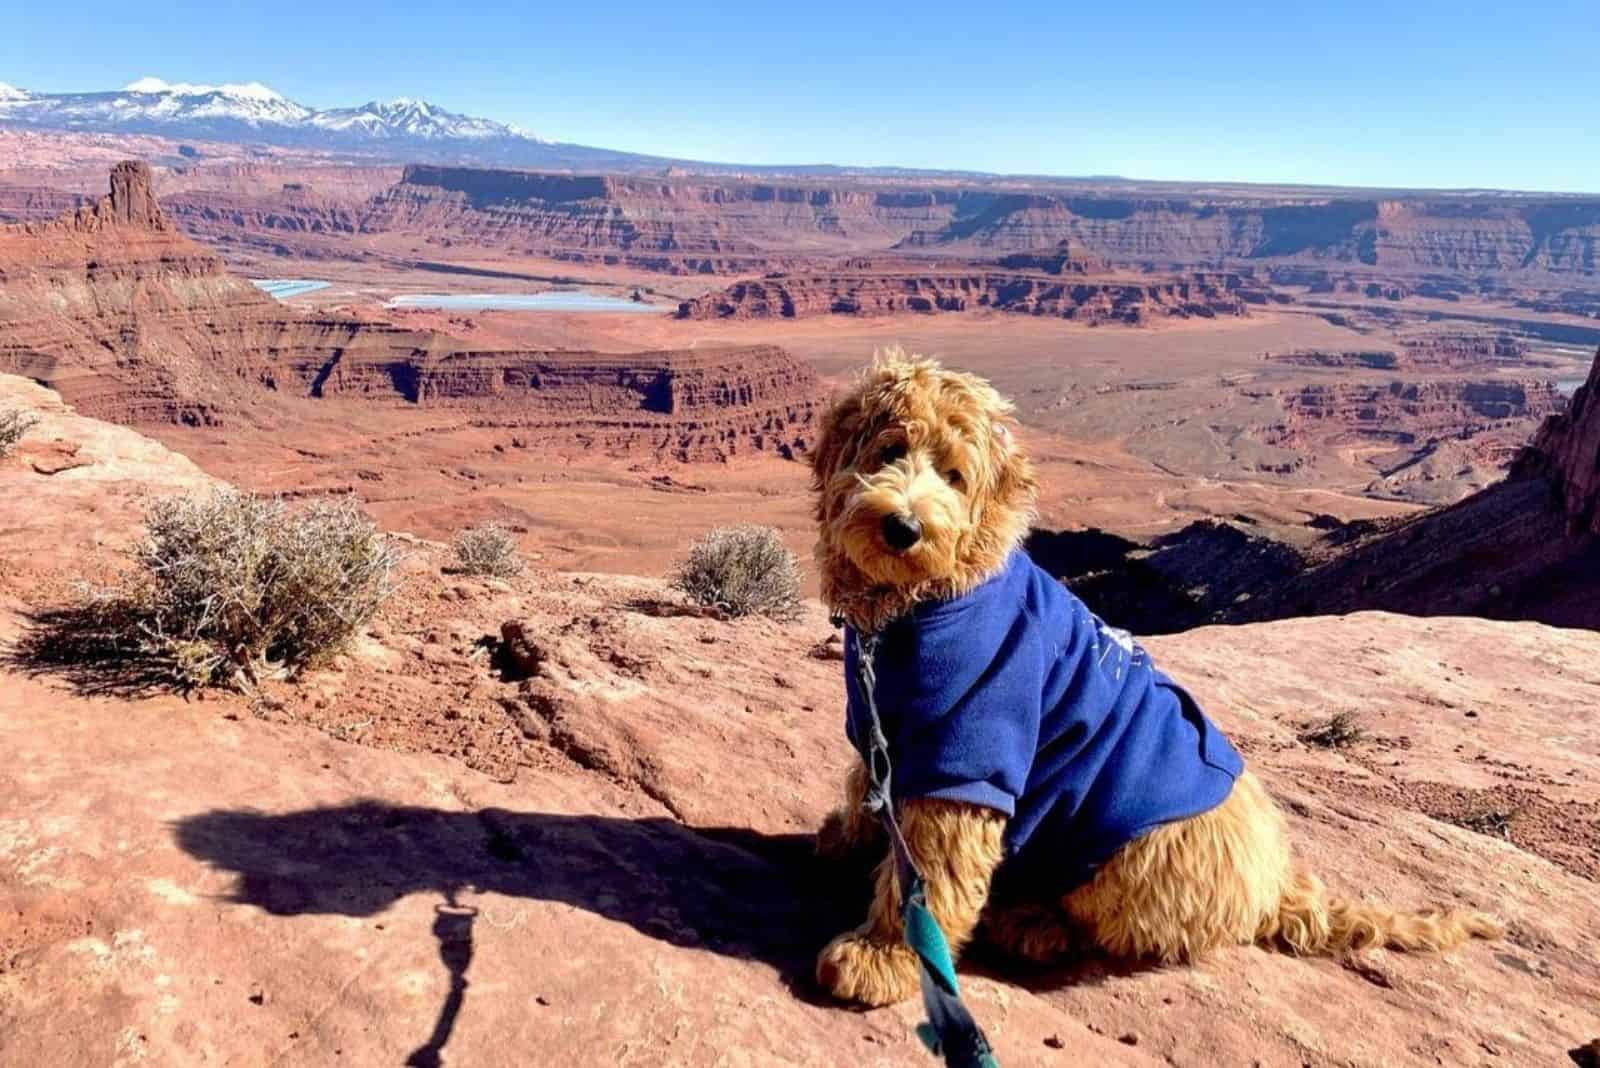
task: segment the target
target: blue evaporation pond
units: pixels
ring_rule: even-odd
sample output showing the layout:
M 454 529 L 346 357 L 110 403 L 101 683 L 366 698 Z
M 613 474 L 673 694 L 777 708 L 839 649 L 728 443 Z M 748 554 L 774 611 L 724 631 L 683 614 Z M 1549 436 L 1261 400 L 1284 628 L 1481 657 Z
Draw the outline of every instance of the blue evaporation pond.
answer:
M 325 281 L 302 279 L 249 279 L 252 283 L 270 295 L 281 300 L 327 288 L 331 283 Z
M 664 306 L 620 298 L 575 291 L 547 291 L 530 294 L 407 294 L 394 297 L 385 305 L 389 308 L 576 312 L 661 313 Z

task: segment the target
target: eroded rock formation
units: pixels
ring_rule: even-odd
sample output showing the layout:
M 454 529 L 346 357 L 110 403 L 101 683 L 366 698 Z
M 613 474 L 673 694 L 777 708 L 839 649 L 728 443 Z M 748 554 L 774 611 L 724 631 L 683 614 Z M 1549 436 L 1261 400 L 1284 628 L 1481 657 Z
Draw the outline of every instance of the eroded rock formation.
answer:
M 1527 354 L 1527 345 L 1515 336 L 1499 332 L 1445 332 L 1402 339 L 1398 349 L 1344 350 L 1340 351 L 1302 350 L 1269 353 L 1266 357 L 1270 361 L 1313 367 L 1393 371 L 1409 370 L 1473 369 L 1515 366 L 1522 363 Z
M 154 198 L 147 166 L 130 162 L 113 168 L 108 195 L 55 221 L 0 228 L 0 371 L 28 376 L 57 388 L 86 414 L 126 422 L 161 421 L 213 422 L 240 377 L 260 376 L 260 353 L 290 325 L 294 315 L 246 281 L 229 274 L 218 257 L 175 232 Z
M 1600 628 L 1600 403 L 1600 356 L 1588 381 L 1566 411 L 1548 419 L 1506 479 L 1453 505 L 1391 527 L 1373 530 L 1327 553 L 1323 562 L 1285 583 L 1259 592 L 1228 615 L 1236 621 L 1378 609 L 1426 615 L 1465 614 L 1534 619 L 1558 625 Z
M 1259 303 L 1259 290 L 1245 277 L 1234 274 L 1198 274 L 1165 280 L 1125 279 L 1097 277 L 1063 278 L 1057 273 L 1010 271 L 974 267 L 945 269 L 909 266 L 878 268 L 868 266 L 825 273 L 780 274 L 734 284 L 722 290 L 679 304 L 679 319 L 807 317 L 826 314 L 875 315 L 993 310 L 1095 323 L 1112 322 L 1135 324 L 1151 319 L 1246 315 L 1248 303 Z
M 1534 463 L 1555 485 L 1574 529 L 1600 534 L 1600 351 L 1586 384 L 1579 389 L 1567 410 L 1546 422 L 1539 432 L 1533 447 Z
M 76 210 L 84 201 L 84 197 L 71 192 L 44 187 L 3 182 L 0 186 L 0 224 L 48 221 Z
M 571 175 L 416 165 L 407 168 L 401 182 L 366 205 L 361 229 L 370 232 L 399 230 L 579 261 L 622 262 L 645 268 L 683 272 L 746 270 L 811 250 L 838 254 L 854 248 L 887 247 L 913 228 L 942 218 L 958 195 L 954 190 L 902 189 L 800 182 L 778 183 L 728 178 Z
M 526 447 L 552 435 L 581 442 L 602 453 L 640 453 L 685 461 L 718 461 L 753 452 L 770 452 L 791 459 L 809 446 L 820 403 L 820 386 L 814 371 L 774 345 L 613 354 L 565 351 L 435 349 L 375 359 L 338 352 L 308 381 L 303 367 L 300 381 L 317 396 L 385 396 L 432 409 L 459 409 L 478 427 L 526 428 L 531 432 L 516 439 Z
M 177 232 L 153 196 L 148 167 L 128 162 L 113 170 L 110 195 L 55 222 L 0 229 L 0 372 L 24 375 L 52 386 L 88 415 L 129 423 L 221 425 L 276 397 L 351 398 L 402 405 L 451 406 L 512 426 L 588 441 L 612 452 L 637 449 L 684 459 L 722 459 L 752 450 L 792 454 L 807 445 L 820 389 L 815 374 L 779 348 L 768 346 L 623 354 L 473 350 L 444 335 L 350 317 L 293 309 L 228 272 L 218 257 Z
M 1511 430 L 1526 435 L 1526 419 L 1543 419 L 1560 411 L 1566 403 L 1552 382 L 1532 382 L 1432 378 L 1415 381 L 1343 382 L 1305 386 L 1281 398 L 1288 417 L 1285 439 L 1313 433 L 1331 445 L 1359 440 L 1384 441 L 1407 445 L 1439 438 L 1476 438 L 1515 422 Z M 1524 437 L 1498 446 L 1515 450 Z M 1330 438 L 1327 427 L 1339 428 Z
M 987 254 L 1047 250 L 1062 243 L 1122 265 L 1195 267 L 1225 262 L 1295 263 L 1332 270 L 1330 289 L 1346 270 L 1352 284 L 1364 287 L 1363 268 L 1378 267 L 1423 277 L 1528 272 L 1592 278 L 1600 261 L 1600 201 L 1577 198 L 1307 196 L 1300 194 L 1129 196 L 1099 191 L 1071 192 L 1045 182 L 1009 187 L 975 183 L 792 179 L 765 181 L 731 177 L 574 175 L 417 165 L 407 168 L 401 182 L 369 204 L 364 229 L 451 232 L 486 244 L 600 255 L 629 253 L 708 258 L 831 249 L 969 250 Z

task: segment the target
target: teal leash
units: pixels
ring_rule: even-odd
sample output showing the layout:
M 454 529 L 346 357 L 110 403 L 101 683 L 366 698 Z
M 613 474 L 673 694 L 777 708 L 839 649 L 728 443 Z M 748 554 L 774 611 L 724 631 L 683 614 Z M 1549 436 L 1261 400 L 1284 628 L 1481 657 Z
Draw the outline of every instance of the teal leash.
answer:
M 988 1039 L 962 1001 L 949 945 L 926 902 L 926 882 L 911 854 L 895 815 L 890 787 L 892 768 L 875 696 L 876 681 L 875 664 L 879 635 L 858 633 L 857 669 L 854 681 L 868 716 L 864 737 L 858 726 L 857 735 L 869 779 L 863 806 L 878 815 L 892 845 L 902 899 L 901 916 L 907 945 L 918 957 L 921 987 L 927 1020 L 917 1027 L 917 1034 L 927 1048 L 950 1068 L 1000 1068 Z

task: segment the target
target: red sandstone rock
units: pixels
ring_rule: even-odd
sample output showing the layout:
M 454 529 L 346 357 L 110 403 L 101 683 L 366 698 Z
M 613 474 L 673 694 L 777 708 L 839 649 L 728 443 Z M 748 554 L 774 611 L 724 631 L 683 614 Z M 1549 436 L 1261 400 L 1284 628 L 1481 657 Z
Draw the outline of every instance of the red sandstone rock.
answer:
M 808 445 L 821 389 L 813 371 L 776 346 L 663 351 L 631 355 L 462 349 L 451 337 L 348 317 L 289 308 L 227 271 L 218 257 L 174 230 L 151 193 L 148 167 L 130 162 L 113 170 L 111 196 L 55 223 L 0 229 L 0 372 L 26 375 L 51 385 L 87 414 L 127 422 L 220 426 L 285 397 L 339 397 L 391 404 L 456 408 L 492 425 L 529 428 L 535 440 L 579 441 L 607 454 L 632 452 L 688 460 L 719 460 L 761 450 L 790 457 Z
M 1108 322 L 1138 323 L 1148 319 L 1247 315 L 1243 290 L 1249 286 L 1241 276 L 1198 274 L 1171 280 L 1092 279 L 1066 280 L 1048 273 L 1021 273 L 971 268 L 948 270 L 900 266 L 876 270 L 869 267 L 829 274 L 779 274 L 733 284 L 724 290 L 681 303 L 677 314 L 681 319 L 802 317 L 827 314 L 876 315 L 991 310 L 1062 318 L 1091 323 Z
M 1483 443 L 1485 449 L 1503 454 L 1504 461 L 1522 447 L 1530 420 L 1541 420 L 1561 410 L 1566 403 L 1553 382 L 1427 378 L 1415 381 L 1343 382 L 1302 387 L 1281 398 L 1289 420 L 1280 441 L 1288 441 L 1312 431 L 1328 444 L 1337 445 L 1358 441 L 1385 441 L 1404 446 L 1446 439 L 1479 438 L 1494 431 L 1503 431 L 1493 446 Z
M 1586 384 L 1580 388 L 1565 412 L 1549 420 L 1540 431 L 1533 447 L 1535 453 L 1543 457 L 1546 470 L 1561 494 L 1569 518 L 1574 528 L 1600 534 L 1600 351 L 1597 351 L 1595 363 Z
M 1066 241 L 1075 252 L 1123 268 L 1163 271 L 1259 270 L 1262 282 L 1386 302 L 1414 296 L 1453 301 L 1482 294 L 1540 311 L 1600 315 L 1593 254 L 1600 237 L 1600 200 L 1571 197 L 1320 194 L 1291 189 L 1215 190 L 1180 185 L 1096 187 L 1040 180 L 977 181 L 847 177 L 758 179 L 703 175 L 575 175 L 418 165 L 403 171 L 369 165 L 308 167 L 287 161 L 269 184 L 266 167 L 250 161 L 177 167 L 164 183 L 171 215 L 190 233 L 264 249 L 287 247 L 304 256 L 351 255 L 350 235 L 407 234 L 428 242 L 672 272 L 741 274 L 893 249 L 914 255 L 1045 256 Z M 0 191 L 0 214 L 38 218 L 44 194 Z
M 1423 615 L 1485 615 L 1497 618 L 1533 619 L 1559 626 L 1600 628 L 1600 519 L 1600 358 L 1598 354 L 1594 372 L 1564 413 L 1550 417 L 1506 479 L 1450 506 L 1386 528 L 1372 537 L 1334 553 L 1320 565 L 1238 607 L 1231 618 L 1252 620 L 1381 609 Z
M 1268 353 L 1265 358 L 1270 361 L 1312 367 L 1384 370 L 1388 371 L 1477 370 L 1499 367 L 1513 368 L 1522 364 L 1527 352 L 1526 344 L 1512 335 L 1501 333 L 1448 332 L 1402 339 L 1399 350 L 1384 349 L 1336 351 L 1306 350 Z
M 926 1065 L 915 1003 L 866 1014 L 827 1003 L 809 977 L 816 946 L 861 918 L 866 886 L 817 863 L 810 841 L 850 756 L 839 722 L 844 682 L 837 665 L 809 654 L 833 632 L 814 603 L 796 625 L 680 617 L 651 610 L 673 596 L 659 581 L 532 571 L 505 585 L 441 576 L 445 547 L 412 543 L 401 589 L 344 659 L 254 703 L 236 695 L 119 697 L 0 660 L 0 1010 L 0 1063 L 81 1068 L 110 1064 L 443 1064 Z M 1007 1065 L 1299 1064 L 1377 1066 L 1556 1064 L 1599 1034 L 1600 944 L 1593 887 L 1600 773 L 1600 636 L 1528 625 L 1373 614 L 1193 631 L 1149 643 L 1165 667 L 1193 689 L 1283 803 L 1301 859 L 1341 893 L 1410 905 L 1442 900 L 1497 911 L 1511 926 L 1506 940 L 1441 954 L 1366 953 L 1347 960 L 1307 959 L 1242 946 L 1178 968 L 1126 968 L 1090 958 L 1043 970 L 975 954 L 963 967 L 962 989 Z M 0 398 L 49 409 L 45 431 L 95 458 L 92 466 L 46 478 L 21 465 L 0 465 L 0 559 L 25 561 L 28 582 L 0 569 L 0 647 L 21 634 L 53 567 L 74 575 L 89 544 L 128 544 L 137 495 L 189 486 L 193 466 L 126 430 L 71 416 L 33 385 L 0 378 Z M 1367 736 L 1347 749 L 1319 750 L 1299 740 L 1307 727 L 1353 709 Z M 488 649 L 504 632 L 540 650 L 530 680 L 503 675 Z
M 86 199 L 80 194 L 52 188 L 0 182 L 0 224 L 9 223 L 44 222 L 75 211 Z
M 611 263 L 683 273 L 748 271 L 817 251 L 886 246 L 955 193 L 906 192 L 814 183 L 773 183 L 730 178 L 566 175 L 415 165 L 407 168 L 402 182 L 366 205 L 361 225 L 364 232 L 400 231 L 566 260 Z

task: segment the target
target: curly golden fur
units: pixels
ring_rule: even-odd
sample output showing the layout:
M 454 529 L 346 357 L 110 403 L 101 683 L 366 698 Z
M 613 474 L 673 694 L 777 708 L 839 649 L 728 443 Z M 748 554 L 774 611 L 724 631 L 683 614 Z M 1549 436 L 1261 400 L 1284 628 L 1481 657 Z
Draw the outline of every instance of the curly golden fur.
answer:
M 1003 858 L 1004 816 L 981 806 L 934 799 L 907 799 L 899 815 L 911 852 L 928 879 L 929 907 L 956 953 L 976 934 L 1018 957 L 1041 962 L 1089 948 L 1124 957 L 1179 963 L 1224 945 L 1263 943 L 1306 955 L 1381 945 L 1440 951 L 1475 937 L 1499 937 L 1500 924 L 1481 913 L 1459 910 L 1405 912 L 1330 896 L 1316 878 L 1294 868 L 1285 819 L 1253 774 L 1243 774 L 1225 802 L 1207 813 L 1158 828 L 1120 849 L 1085 885 L 1029 887 L 1027 900 L 990 901 L 990 881 Z M 1032 522 L 1037 482 L 1017 436 L 1012 406 L 985 381 L 895 349 L 878 355 L 873 365 L 827 412 L 812 460 L 823 598 L 832 610 L 861 630 L 875 630 L 921 601 L 959 597 L 999 571 Z M 847 778 L 844 805 L 830 816 L 819 834 L 819 851 L 828 857 L 877 857 L 874 898 L 865 925 L 832 941 L 817 958 L 821 986 L 842 999 L 878 1006 L 908 998 L 919 988 L 916 961 L 903 942 L 895 867 L 877 822 L 861 810 L 866 775 L 858 764 Z M 902 517 L 920 527 L 915 544 L 898 550 L 886 541 L 885 517 Z
M 1016 443 L 1011 405 L 982 379 L 943 370 L 933 361 L 908 359 L 897 349 L 879 357 L 872 370 L 825 414 L 818 444 L 811 456 L 820 535 L 815 552 L 821 571 L 823 597 L 831 609 L 862 629 L 876 629 L 920 601 L 950 598 L 966 592 L 998 570 L 1026 533 L 1032 519 L 1036 485 L 1031 465 Z M 924 534 L 916 545 L 901 554 L 887 549 L 880 529 L 883 518 L 892 512 L 916 517 Z

